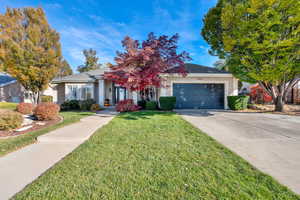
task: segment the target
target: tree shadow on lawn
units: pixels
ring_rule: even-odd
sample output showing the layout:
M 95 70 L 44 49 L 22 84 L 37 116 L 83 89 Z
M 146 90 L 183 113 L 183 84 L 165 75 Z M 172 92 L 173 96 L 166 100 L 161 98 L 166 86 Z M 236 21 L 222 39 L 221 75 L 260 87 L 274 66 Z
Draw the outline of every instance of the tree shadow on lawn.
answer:
M 130 112 L 122 113 L 117 117 L 119 117 L 126 120 L 130 120 L 147 119 L 151 119 L 149 118 L 156 115 L 167 116 L 171 116 L 176 114 L 175 112 L 169 111 L 150 111 L 143 110 L 135 112 Z

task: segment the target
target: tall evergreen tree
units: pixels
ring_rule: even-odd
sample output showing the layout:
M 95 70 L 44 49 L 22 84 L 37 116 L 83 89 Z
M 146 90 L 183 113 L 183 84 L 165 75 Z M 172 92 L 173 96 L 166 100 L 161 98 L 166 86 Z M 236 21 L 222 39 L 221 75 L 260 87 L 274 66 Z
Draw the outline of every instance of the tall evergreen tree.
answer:
M 286 97 L 291 89 L 300 79 L 300 0 L 219 0 L 216 6 L 209 11 L 204 19 L 204 27 L 202 30 L 202 35 L 207 42 L 211 45 L 211 53 L 225 59 L 230 71 L 236 75 L 240 80 L 250 82 L 258 82 L 263 89 L 272 97 L 276 111 L 283 111 Z
M 40 100 L 40 94 L 47 88 L 49 83 L 57 74 L 61 65 L 61 48 L 59 40 L 59 34 L 49 26 L 44 12 L 42 8 L 16 8 L 12 9 L 8 8 L 4 14 L 0 14 L 0 25 L 1 29 L 0 34 L 0 61 L 3 65 L 4 70 L 19 81 L 25 89 L 32 92 L 34 103 L 38 103 Z
M 85 56 L 85 61 L 84 65 L 78 66 L 77 71 L 81 72 L 80 73 L 92 70 L 98 69 L 102 66 L 98 63 L 99 57 L 98 59 L 96 50 L 90 49 L 85 49 L 84 51 L 83 49 L 84 58 Z

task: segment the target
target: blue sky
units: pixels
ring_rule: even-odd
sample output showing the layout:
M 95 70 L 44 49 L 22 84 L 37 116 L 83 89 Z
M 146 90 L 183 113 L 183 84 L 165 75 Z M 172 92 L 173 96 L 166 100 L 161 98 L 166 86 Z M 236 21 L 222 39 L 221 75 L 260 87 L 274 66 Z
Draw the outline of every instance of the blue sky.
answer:
M 216 4 L 216 0 L 119 0 L 115 1 L 99 0 L 65 0 L 57 1 L 45 0 L 41 1 L 27 0 L 0 0 L 0 13 L 5 12 L 6 7 L 26 7 L 28 6 L 44 8 L 50 25 L 60 33 L 63 54 L 66 59 L 74 69 L 83 62 L 82 50 L 88 48 L 96 49 L 101 63 L 112 62 L 117 50 L 122 50 L 121 41 L 127 35 L 139 40 L 145 39 L 149 32 L 153 32 L 157 35 L 164 34 L 171 35 L 177 33 L 180 35 L 179 46 L 179 51 L 184 50 L 190 53 L 193 63 L 211 66 L 218 59 L 208 54 L 208 46 L 199 33 L 203 25 L 202 19 L 208 9 Z

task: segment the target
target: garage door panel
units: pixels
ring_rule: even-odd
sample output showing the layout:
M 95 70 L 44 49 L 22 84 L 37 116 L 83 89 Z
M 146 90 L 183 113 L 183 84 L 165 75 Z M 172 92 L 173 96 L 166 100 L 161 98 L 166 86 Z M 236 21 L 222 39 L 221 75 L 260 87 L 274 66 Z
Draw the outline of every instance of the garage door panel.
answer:
M 191 84 L 185 83 L 183 84 L 179 83 L 177 84 L 173 84 L 173 95 L 176 96 L 177 100 L 176 104 L 176 108 L 189 109 L 223 109 L 224 107 L 224 84 Z

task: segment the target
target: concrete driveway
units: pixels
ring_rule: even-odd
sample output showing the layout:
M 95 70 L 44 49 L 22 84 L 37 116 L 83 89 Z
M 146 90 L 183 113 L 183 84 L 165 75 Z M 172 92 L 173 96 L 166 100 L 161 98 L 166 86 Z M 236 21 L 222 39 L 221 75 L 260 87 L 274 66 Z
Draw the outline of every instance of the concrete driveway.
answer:
M 239 155 L 249 162 L 254 166 L 264 172 L 272 176 L 280 182 L 299 194 L 300 194 L 300 117 L 274 114 L 252 113 L 239 113 L 227 111 L 199 110 L 175 110 L 185 119 Z

